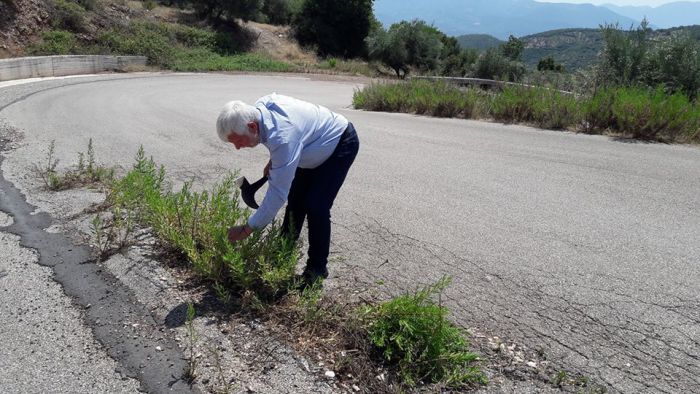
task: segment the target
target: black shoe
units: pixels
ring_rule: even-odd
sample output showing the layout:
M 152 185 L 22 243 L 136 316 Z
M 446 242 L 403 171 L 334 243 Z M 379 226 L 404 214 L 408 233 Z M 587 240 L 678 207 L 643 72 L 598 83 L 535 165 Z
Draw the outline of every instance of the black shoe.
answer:
M 324 272 L 318 273 L 314 271 L 310 270 L 305 270 L 302 274 L 297 276 L 297 280 L 299 289 L 302 290 L 311 287 L 317 283 L 322 285 L 323 281 L 328 277 L 328 271 L 324 269 Z

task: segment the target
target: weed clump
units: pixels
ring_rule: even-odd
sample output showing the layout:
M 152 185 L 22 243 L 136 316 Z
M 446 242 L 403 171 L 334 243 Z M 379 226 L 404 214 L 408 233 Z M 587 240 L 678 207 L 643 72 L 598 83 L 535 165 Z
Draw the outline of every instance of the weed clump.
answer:
M 379 350 L 383 359 L 397 367 L 399 376 L 403 382 L 411 386 L 421 383 L 433 383 L 442 382 L 453 388 L 476 383 L 485 383 L 486 379 L 475 364 L 478 359 L 478 354 L 469 351 L 469 344 L 462 330 L 447 320 L 448 309 L 433 300 L 433 296 L 438 295 L 450 284 L 451 278 L 445 277 L 436 283 L 422 289 L 415 293 L 397 297 L 377 306 L 363 307 L 361 311 L 371 343 Z
M 197 274 L 209 282 L 222 300 L 229 300 L 233 294 L 241 296 L 243 300 L 254 306 L 260 303 L 273 300 L 284 294 L 293 281 L 297 261 L 299 254 L 296 244 L 281 234 L 279 226 L 273 224 L 263 231 L 255 231 L 250 237 L 233 245 L 228 240 L 227 230 L 231 226 L 247 221 L 248 211 L 240 206 L 234 174 L 229 174 L 209 191 L 193 192 L 191 182 L 186 182 L 179 191 L 172 191 L 165 183 L 165 169 L 156 165 L 152 158 L 147 159 L 142 147 L 137 154 L 135 166 L 124 177 L 113 184 L 108 200 L 115 207 L 119 207 L 144 225 L 151 227 L 158 238 L 185 256 Z
M 110 183 L 114 175 L 114 169 L 105 167 L 98 165 L 96 161 L 92 139 L 89 140 L 86 152 L 79 152 L 77 165 L 63 174 L 59 174 L 57 168 L 59 161 L 55 156 L 55 140 L 50 141 L 44 162 L 34 164 L 34 171 L 43 182 L 46 188 L 53 191 L 65 190 L 70 188 L 88 185 L 98 183 L 106 184 Z

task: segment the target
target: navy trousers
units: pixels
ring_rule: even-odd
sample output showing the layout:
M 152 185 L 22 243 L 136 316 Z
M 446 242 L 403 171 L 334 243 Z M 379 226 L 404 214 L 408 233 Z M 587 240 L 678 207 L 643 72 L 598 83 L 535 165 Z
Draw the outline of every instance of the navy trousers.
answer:
M 307 220 L 309 250 L 306 271 L 320 275 L 327 275 L 327 266 L 331 234 L 331 217 L 330 212 L 334 201 L 359 150 L 359 140 L 351 122 L 342 135 L 332 155 L 318 167 L 311 169 L 297 168 L 290 190 L 282 228 L 283 234 L 296 241 L 299 237 L 304 221 Z

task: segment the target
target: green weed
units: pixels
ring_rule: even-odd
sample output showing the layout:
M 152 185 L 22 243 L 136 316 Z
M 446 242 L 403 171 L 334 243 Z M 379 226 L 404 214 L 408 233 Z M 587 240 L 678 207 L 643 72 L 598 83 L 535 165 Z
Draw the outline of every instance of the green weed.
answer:
M 495 94 L 491 102 L 490 113 L 494 119 L 506 122 L 514 122 L 531 123 L 543 128 L 556 129 L 565 129 L 580 123 L 578 103 L 574 96 L 544 88 L 530 88 L 515 86 L 505 87 L 500 93 Z
M 49 190 L 56 191 L 99 183 L 107 185 L 113 179 L 114 173 L 114 169 L 101 166 L 96 163 L 92 139 L 89 139 L 88 145 L 86 153 L 78 152 L 78 163 L 74 169 L 70 168 L 63 174 L 59 174 L 56 169 L 59 161 L 55 156 L 55 140 L 52 140 L 49 145 L 44 162 L 34 163 L 34 171 L 42 180 L 44 184 Z M 87 157 L 87 165 L 84 159 Z
M 184 373 L 184 377 L 190 384 L 196 379 L 197 373 L 197 358 L 195 354 L 195 346 L 199 338 L 199 336 L 194 326 L 194 320 L 196 313 L 194 306 L 191 302 L 188 302 L 187 307 L 185 324 L 187 333 L 188 345 L 187 367 Z
M 74 34 L 70 32 L 61 30 L 51 30 L 42 33 L 40 41 L 32 45 L 28 49 L 29 53 L 35 55 L 67 55 L 74 52 L 77 44 L 77 42 Z
M 377 306 L 361 308 L 362 319 L 366 322 L 366 327 L 370 340 L 387 362 L 397 366 L 402 381 L 411 386 L 424 382 L 443 382 L 449 386 L 456 387 L 477 383 L 485 383 L 486 379 L 476 365 L 478 355 L 468 350 L 469 344 L 462 330 L 447 320 L 448 309 L 432 299 L 435 294 L 439 296 L 452 280 L 448 277 L 444 277 L 434 285 L 428 286 L 413 294 L 400 296 Z
M 299 253 L 296 244 L 281 235 L 279 226 L 272 224 L 264 231 L 256 231 L 245 240 L 234 245 L 228 241 L 227 231 L 229 227 L 247 222 L 248 210 L 239 205 L 238 190 L 234 185 L 235 176 L 231 173 L 210 189 L 200 192 L 192 191 L 192 182 L 186 182 L 179 191 L 172 191 L 164 184 L 165 168 L 156 166 L 152 159 L 147 159 L 142 147 L 138 152 L 134 167 L 121 179 L 115 182 L 108 198 L 113 205 L 132 213 L 134 217 L 145 226 L 149 226 L 160 239 L 183 254 L 196 273 L 211 283 L 220 298 L 225 301 L 235 294 L 250 306 L 255 307 L 284 295 L 292 282 Z

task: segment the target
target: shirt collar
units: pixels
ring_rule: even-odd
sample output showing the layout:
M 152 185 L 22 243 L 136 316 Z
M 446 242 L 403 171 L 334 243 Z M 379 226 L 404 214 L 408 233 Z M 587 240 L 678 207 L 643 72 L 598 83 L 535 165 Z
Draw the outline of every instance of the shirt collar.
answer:
M 274 125 L 270 111 L 263 105 L 259 105 L 256 107 L 260 112 L 261 116 L 260 117 L 260 125 L 263 125 L 260 129 L 260 143 L 266 143 L 269 137 L 269 130 L 273 128 Z

